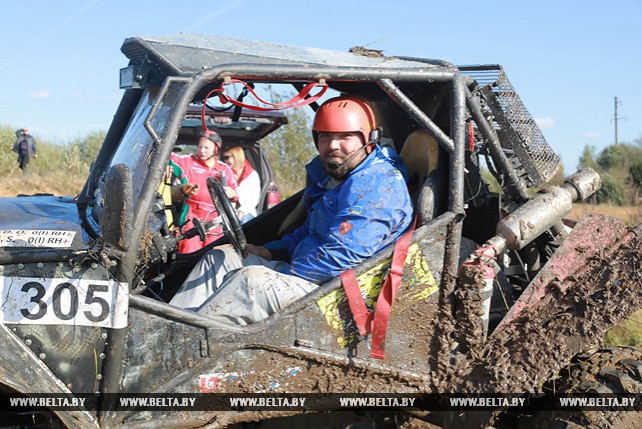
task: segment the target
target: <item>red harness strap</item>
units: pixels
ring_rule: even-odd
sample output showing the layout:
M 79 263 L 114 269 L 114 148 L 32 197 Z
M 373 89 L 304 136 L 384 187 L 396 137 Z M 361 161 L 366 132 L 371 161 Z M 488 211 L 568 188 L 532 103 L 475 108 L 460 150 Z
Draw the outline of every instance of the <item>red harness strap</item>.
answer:
M 352 268 L 341 273 L 340 276 L 342 283 L 348 302 L 351 311 L 358 328 L 359 333 L 362 337 L 367 335 L 370 331 L 371 321 L 372 323 L 373 312 L 368 311 L 366 306 Z
M 389 273 L 384 282 L 373 312 L 368 311 L 352 269 L 348 269 L 340 275 L 349 305 L 361 336 L 372 333 L 372 345 L 370 358 L 384 359 L 384 347 L 389 315 L 401 281 L 404 265 L 414 230 L 415 222 L 398 240 L 394 246 Z

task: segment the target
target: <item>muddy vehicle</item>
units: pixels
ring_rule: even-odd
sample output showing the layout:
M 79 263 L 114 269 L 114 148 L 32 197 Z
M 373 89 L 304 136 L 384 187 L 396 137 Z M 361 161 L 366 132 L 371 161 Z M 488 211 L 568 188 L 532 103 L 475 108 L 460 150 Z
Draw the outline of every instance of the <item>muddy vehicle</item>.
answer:
M 127 395 L 197 395 L 199 400 L 223 394 L 418 394 L 532 394 L 585 390 L 619 392 L 638 388 L 642 366 L 637 349 L 596 350 L 605 331 L 641 307 L 639 233 L 608 217 L 590 217 L 577 222 L 565 220 L 573 201 L 583 200 L 601 186 L 598 174 L 583 168 L 555 187 L 548 184 L 561 165 L 499 65 L 462 67 L 438 60 L 387 56 L 360 48 L 339 52 L 236 40 L 222 37 L 182 34 L 125 39 L 122 49 L 130 64 L 120 71 L 124 95 L 82 192 L 75 198 L 37 195 L 3 199 L 0 203 L 0 283 L 2 287 L 0 367 L 1 392 L 18 395 L 56 394 L 89 400 L 66 409 L 44 407 L 3 416 L 4 425 L 59 425 L 69 427 L 214 427 L 240 426 L 381 427 L 432 424 L 448 427 L 469 427 L 561 424 L 613 424 L 637 417 L 638 413 L 528 412 L 497 406 L 484 411 L 387 408 L 382 411 L 334 406 L 290 409 L 205 407 L 198 409 L 121 409 L 117 399 Z M 244 87 L 258 91 L 262 84 L 296 93 L 289 103 L 253 105 L 282 110 L 287 106 L 315 110 L 323 99 L 339 92 L 368 99 L 382 128 L 382 140 L 400 153 L 410 173 L 409 185 L 417 218 L 385 335 L 385 356 L 371 357 L 371 335 L 361 335 L 338 277 L 298 301 L 258 323 L 236 327 L 167 304 L 206 249 L 187 255 L 176 254 L 177 234 L 166 227 L 164 203 L 158 191 L 170 154 L 180 142 L 183 124 L 192 104 L 204 105 L 204 116 L 212 99 L 248 108 L 250 95 L 240 100 Z M 242 253 L 247 242 L 258 245 L 277 238 L 302 222 L 300 191 L 241 227 L 215 180 L 209 189 L 227 236 L 212 245 L 231 243 Z M 353 267 L 368 308 L 374 308 L 390 266 L 392 246 Z M 502 192 L 491 192 L 487 183 L 494 176 Z

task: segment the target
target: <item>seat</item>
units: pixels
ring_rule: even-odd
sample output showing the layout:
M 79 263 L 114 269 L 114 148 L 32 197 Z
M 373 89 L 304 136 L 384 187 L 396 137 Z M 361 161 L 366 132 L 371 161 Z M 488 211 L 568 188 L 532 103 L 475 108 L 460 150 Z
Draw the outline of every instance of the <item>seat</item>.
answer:
M 442 210 L 445 193 L 443 184 L 445 180 L 442 173 L 439 169 L 440 159 L 440 150 L 437 142 L 425 129 L 417 129 L 408 135 L 401 150 L 400 155 L 406 166 L 409 176 L 409 189 L 411 198 L 421 223 L 425 224 Z

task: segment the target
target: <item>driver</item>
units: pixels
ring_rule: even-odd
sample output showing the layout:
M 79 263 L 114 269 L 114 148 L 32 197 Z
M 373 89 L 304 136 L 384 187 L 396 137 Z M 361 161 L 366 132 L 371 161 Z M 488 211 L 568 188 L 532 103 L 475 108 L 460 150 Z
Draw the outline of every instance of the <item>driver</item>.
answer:
M 206 181 L 207 177 L 216 177 L 222 184 L 227 196 L 233 201 L 237 201 L 237 184 L 234 173 L 229 166 L 218 159 L 221 150 L 222 140 L 216 131 L 207 130 L 200 135 L 196 153 L 182 156 L 175 153 L 171 153 L 171 161 L 180 167 L 182 173 L 179 179 L 184 183 L 186 179 L 188 183 L 179 187 L 179 199 L 188 206 L 187 221 L 181 226 L 181 230 L 187 230 L 193 227 L 192 219 L 197 218 L 203 223 L 214 218 L 218 215 L 207 188 Z M 222 229 L 220 226 L 208 231 L 207 239 L 203 242 L 198 236 L 178 241 L 178 253 L 190 253 L 196 251 L 218 239 L 223 234 Z M 176 192 L 172 192 L 173 200 L 177 196 Z
M 303 197 L 309 215 L 303 225 L 281 239 L 260 246 L 248 245 L 249 256 L 243 260 L 232 247 L 218 247 L 206 254 L 193 269 L 170 303 L 175 306 L 193 310 L 229 323 L 248 324 L 261 320 L 315 289 L 319 285 L 337 276 L 397 240 L 412 223 L 412 206 L 404 178 L 405 168 L 397 154 L 381 147 L 369 137 L 375 126 L 374 112 L 363 99 L 344 96 L 328 100 L 319 108 L 315 116 L 312 134 L 319 153 L 307 166 L 308 182 Z

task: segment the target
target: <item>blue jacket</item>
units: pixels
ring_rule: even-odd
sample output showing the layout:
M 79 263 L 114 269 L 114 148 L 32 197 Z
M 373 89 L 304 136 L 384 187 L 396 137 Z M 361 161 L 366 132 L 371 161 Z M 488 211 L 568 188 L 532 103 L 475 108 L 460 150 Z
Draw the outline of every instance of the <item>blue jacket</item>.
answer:
M 288 250 L 292 263 L 283 271 L 321 285 L 397 240 L 410 226 L 414 214 L 405 179 L 406 173 L 401 158 L 392 151 L 375 146 L 373 152 L 336 187 L 328 190 L 330 177 L 324 170 L 318 156 L 307 165 L 308 183 L 303 196 L 308 212 L 306 223 L 280 240 L 269 242 L 264 246 L 270 250 Z

